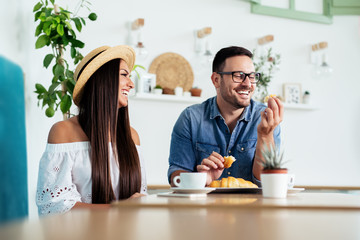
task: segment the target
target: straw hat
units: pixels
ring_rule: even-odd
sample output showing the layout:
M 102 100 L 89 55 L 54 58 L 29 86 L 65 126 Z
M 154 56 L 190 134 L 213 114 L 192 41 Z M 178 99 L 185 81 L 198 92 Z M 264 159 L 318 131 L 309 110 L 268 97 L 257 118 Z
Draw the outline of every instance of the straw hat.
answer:
M 123 59 L 127 64 L 131 72 L 135 62 L 135 53 L 133 49 L 129 46 L 125 45 L 120 45 L 115 47 L 103 46 L 95 49 L 85 56 L 82 60 L 78 65 L 74 73 L 74 79 L 76 83 L 73 93 L 73 97 L 74 103 L 78 106 L 80 102 L 83 92 L 84 87 L 89 78 L 102 66 L 106 63 L 114 59 Z

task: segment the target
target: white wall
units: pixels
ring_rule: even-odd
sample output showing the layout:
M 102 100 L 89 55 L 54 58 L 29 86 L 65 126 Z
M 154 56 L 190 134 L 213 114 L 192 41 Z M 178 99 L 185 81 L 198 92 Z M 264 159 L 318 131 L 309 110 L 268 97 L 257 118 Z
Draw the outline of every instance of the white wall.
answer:
M 116 1 L 92 1 L 92 8 L 98 15 L 97 22 L 88 22 L 79 37 L 86 42 L 84 54 L 101 45 L 127 44 L 129 38 L 128 23 L 140 17 L 145 18 L 145 27 L 143 33 L 144 42 L 150 53 L 147 60 L 139 63 L 147 67 L 157 55 L 167 52 L 176 52 L 188 59 L 193 66 L 196 84 L 203 88 L 205 96 L 212 96 L 214 92 L 210 79 L 210 67 L 200 69 L 194 59 L 194 31 L 210 25 L 214 29 L 211 37 L 213 52 L 230 45 L 239 45 L 252 49 L 256 47 L 256 39 L 268 34 L 275 35 L 274 49 L 282 55 L 280 69 L 276 75 L 271 87 L 271 93 L 281 94 L 281 87 L 283 82 L 298 82 L 311 91 L 314 103 L 319 106 L 318 110 L 312 111 L 286 110 L 284 121 L 282 125 L 286 155 L 289 160 L 288 167 L 296 176 L 296 183 L 300 185 L 333 185 L 360 186 L 360 150 L 359 142 L 360 130 L 359 126 L 360 118 L 360 79 L 357 73 L 360 66 L 360 29 L 358 16 L 335 16 L 333 24 L 329 25 L 256 15 L 250 13 L 250 4 L 244 1 L 234 0 L 219 1 L 215 0 L 170 0 L 166 1 L 160 0 Z M 35 39 L 32 9 L 36 1 L 6 1 L 6 8 L 1 8 L 0 17 L 1 23 L 0 54 L 4 55 L 22 66 L 26 77 L 26 103 L 30 218 L 36 217 L 35 194 L 39 159 L 45 147 L 48 132 L 52 124 L 62 119 L 60 115 L 50 119 L 45 117 L 43 111 L 38 108 L 34 88 L 36 82 L 49 83 L 50 72 L 42 67 L 42 60 L 49 49 L 34 50 Z M 171 129 L 179 114 L 188 105 L 183 103 L 171 103 L 151 101 L 130 100 L 130 111 L 132 124 L 139 132 L 147 164 L 148 184 L 166 184 L 167 161 Z M 332 77 L 325 79 L 316 79 L 311 75 L 310 54 L 310 45 L 322 41 L 329 41 L 329 63 L 335 68 Z M 69 3 L 69 11 L 75 7 L 73 1 L 58 1 L 63 6 Z

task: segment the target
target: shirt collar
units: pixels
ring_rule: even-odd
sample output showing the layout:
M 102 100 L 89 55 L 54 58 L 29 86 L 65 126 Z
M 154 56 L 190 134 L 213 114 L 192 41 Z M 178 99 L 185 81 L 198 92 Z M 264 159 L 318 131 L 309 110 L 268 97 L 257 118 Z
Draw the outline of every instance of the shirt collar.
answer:
M 210 119 L 213 119 L 219 116 L 219 117 L 223 118 L 218 108 L 216 101 L 216 97 L 213 97 L 211 103 Z M 252 109 L 253 101 L 252 98 L 249 106 L 245 108 L 238 121 L 242 121 L 243 120 L 249 122 L 251 119 Z

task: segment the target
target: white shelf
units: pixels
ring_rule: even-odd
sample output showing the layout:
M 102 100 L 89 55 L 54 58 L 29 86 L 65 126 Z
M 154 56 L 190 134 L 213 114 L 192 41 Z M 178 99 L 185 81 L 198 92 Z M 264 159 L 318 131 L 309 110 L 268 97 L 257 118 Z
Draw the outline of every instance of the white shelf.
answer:
M 153 101 L 172 102 L 193 103 L 201 103 L 207 99 L 200 97 L 189 97 L 179 96 L 164 94 L 159 95 L 150 93 L 137 93 L 134 95 L 128 97 L 132 100 L 149 100 Z M 316 110 L 319 108 L 315 106 L 310 104 L 295 104 L 283 103 L 285 109 L 302 110 Z
M 317 110 L 318 108 L 319 107 L 309 104 L 296 104 L 284 103 L 284 108 L 286 109 L 303 110 Z
M 179 96 L 164 94 L 159 95 L 155 94 L 147 93 L 136 93 L 135 95 L 128 97 L 132 100 L 150 100 L 154 101 L 173 102 L 193 103 L 200 103 L 207 100 L 201 97 L 196 97 L 188 96 L 190 97 Z

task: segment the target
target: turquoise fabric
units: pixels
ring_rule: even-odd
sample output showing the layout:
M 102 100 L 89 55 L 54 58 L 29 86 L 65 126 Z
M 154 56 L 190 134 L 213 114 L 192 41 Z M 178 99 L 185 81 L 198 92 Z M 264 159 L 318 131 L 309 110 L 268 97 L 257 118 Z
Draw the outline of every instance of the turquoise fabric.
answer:
M 25 116 L 24 85 L 23 72 L 19 66 L 0 56 L 0 180 L 1 184 L 0 191 L 0 223 L 3 223 L 26 217 L 28 216 L 28 203 L 27 180 L 27 166 L 26 143 Z

